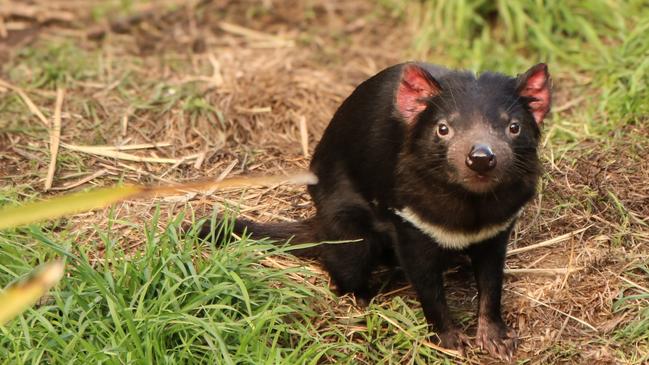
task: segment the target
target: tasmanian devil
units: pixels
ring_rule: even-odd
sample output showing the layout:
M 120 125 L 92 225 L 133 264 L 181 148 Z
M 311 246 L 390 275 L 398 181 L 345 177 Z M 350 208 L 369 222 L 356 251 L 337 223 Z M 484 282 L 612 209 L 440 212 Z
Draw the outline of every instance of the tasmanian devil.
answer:
M 308 188 L 317 212 L 313 218 L 293 224 L 263 224 L 241 220 L 235 221 L 235 231 L 246 230 L 255 237 L 268 237 L 283 241 L 293 236 L 293 242 L 356 240 L 345 244 L 324 244 L 300 253 L 319 256 L 340 293 L 353 293 L 360 300 L 370 300 L 373 294 L 369 284 L 370 275 L 377 265 L 393 262 L 399 265 L 415 289 L 428 322 L 444 347 L 463 350 L 467 340 L 452 320 L 444 295 L 442 270 L 449 255 L 464 254 L 469 255 L 477 283 L 479 297 L 477 344 L 495 356 L 510 359 L 516 346 L 516 335 L 501 318 L 501 297 L 504 262 L 508 237 L 522 208 L 534 195 L 540 171 L 537 149 L 542 121 L 550 109 L 551 95 L 549 74 L 546 64 L 537 64 L 516 78 L 489 72 L 478 75 L 422 63 L 404 63 L 387 68 L 359 85 L 337 110 L 315 150 L 310 168 L 320 181 Z M 205 226 L 201 234 L 206 237 L 214 228 Z

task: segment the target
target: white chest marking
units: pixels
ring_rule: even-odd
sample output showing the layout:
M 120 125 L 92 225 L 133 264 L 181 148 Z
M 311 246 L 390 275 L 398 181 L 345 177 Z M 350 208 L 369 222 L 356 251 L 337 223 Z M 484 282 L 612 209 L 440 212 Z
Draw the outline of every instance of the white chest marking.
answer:
M 463 249 L 471 245 L 493 237 L 499 233 L 505 231 L 518 216 L 520 212 L 515 215 L 503 223 L 486 226 L 475 232 L 468 232 L 454 231 L 439 225 L 433 224 L 426 222 L 412 210 L 408 206 L 400 210 L 394 212 L 406 221 L 412 224 L 425 234 L 432 238 L 441 246 L 448 249 L 454 249 L 458 250 Z

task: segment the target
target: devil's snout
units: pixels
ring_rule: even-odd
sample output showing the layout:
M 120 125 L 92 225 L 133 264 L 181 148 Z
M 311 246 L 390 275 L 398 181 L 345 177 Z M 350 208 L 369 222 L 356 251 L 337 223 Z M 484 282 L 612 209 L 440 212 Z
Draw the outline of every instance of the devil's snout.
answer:
M 472 146 L 470 151 L 466 158 L 465 162 L 468 167 L 472 170 L 479 173 L 485 173 L 495 168 L 496 164 L 496 156 L 492 150 L 491 147 L 485 144 L 476 144 Z

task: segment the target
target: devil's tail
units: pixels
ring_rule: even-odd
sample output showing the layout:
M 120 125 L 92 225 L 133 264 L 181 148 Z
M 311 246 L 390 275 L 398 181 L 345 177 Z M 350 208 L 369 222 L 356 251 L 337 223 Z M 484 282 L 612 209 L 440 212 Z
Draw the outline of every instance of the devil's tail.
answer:
M 231 232 L 240 236 L 244 233 L 253 239 L 271 239 L 279 244 L 283 244 L 288 241 L 293 244 L 312 243 L 317 242 L 314 232 L 314 219 L 308 219 L 296 222 L 268 223 L 261 223 L 239 218 L 232 221 L 221 217 L 217 221 L 216 226 L 212 226 L 211 222 L 206 222 L 201 228 L 198 235 L 201 238 L 206 238 L 211 235 L 216 237 L 216 242 L 220 242 L 227 241 L 226 233 Z M 308 248 L 292 250 L 291 253 L 297 256 L 315 258 L 319 256 L 319 246 L 313 246 Z

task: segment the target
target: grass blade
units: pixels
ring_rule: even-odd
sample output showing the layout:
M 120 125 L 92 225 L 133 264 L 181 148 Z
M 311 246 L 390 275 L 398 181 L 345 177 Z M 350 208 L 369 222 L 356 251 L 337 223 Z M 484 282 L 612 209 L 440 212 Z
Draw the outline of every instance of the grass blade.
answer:
M 62 261 L 55 261 L 45 265 L 41 268 L 35 270 L 36 274 L 24 283 L 14 285 L 4 290 L 0 295 L 0 327 L 32 305 L 63 277 L 64 265 Z

